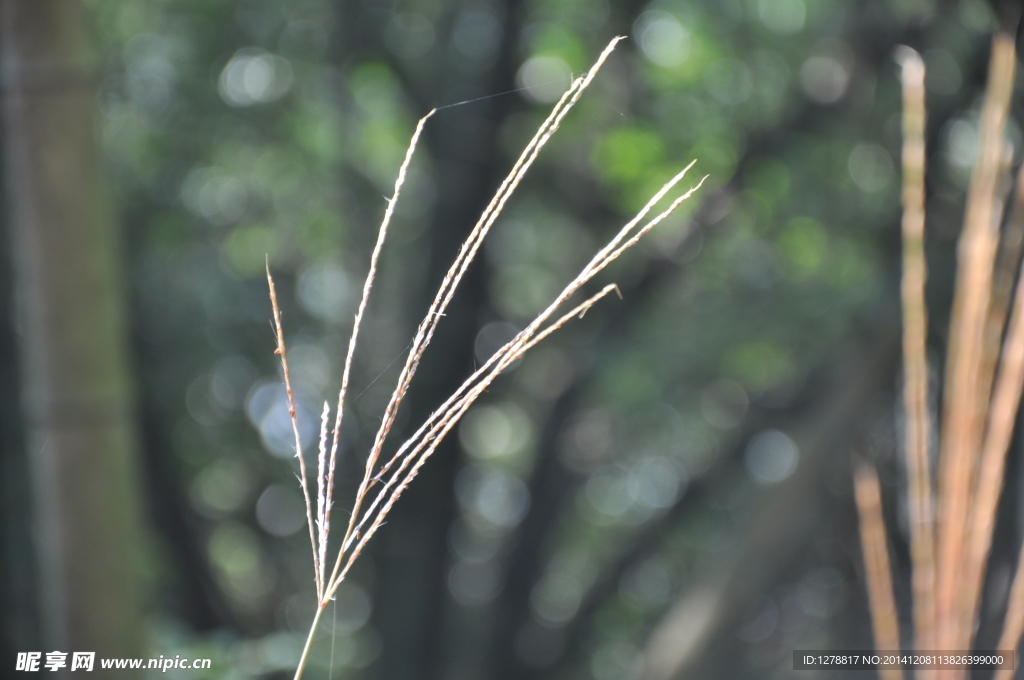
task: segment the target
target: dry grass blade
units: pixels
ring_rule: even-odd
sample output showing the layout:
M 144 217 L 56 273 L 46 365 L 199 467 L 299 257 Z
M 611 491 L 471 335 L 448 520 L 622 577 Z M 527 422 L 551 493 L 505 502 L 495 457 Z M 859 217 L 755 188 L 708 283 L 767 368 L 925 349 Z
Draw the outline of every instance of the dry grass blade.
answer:
M 298 460 L 300 470 L 299 479 L 305 502 L 307 522 L 313 554 L 314 570 L 314 575 L 318 596 L 323 597 L 323 585 L 322 570 L 319 558 L 313 520 L 312 507 L 308 486 L 306 467 L 303 455 L 300 435 L 283 331 L 281 321 L 281 314 L 277 299 L 275 286 L 270 271 L 268 262 L 266 270 L 270 297 L 272 307 L 276 346 L 276 353 L 280 356 L 285 384 L 290 418 L 294 437 L 295 455 Z
M 879 481 L 874 469 L 869 463 L 859 463 L 855 472 L 854 486 L 856 503 L 859 519 L 861 540 L 876 649 L 880 651 L 894 651 L 900 649 L 898 621 L 893 594 L 891 571 L 883 517 Z M 900 668 L 878 669 L 883 680 L 902 680 L 903 674 Z
M 993 219 L 998 170 L 1002 153 L 1002 138 L 1013 81 L 1015 59 L 1013 39 L 998 33 L 994 40 L 979 136 L 979 153 L 968 194 L 964 228 L 958 246 L 958 271 L 951 323 L 951 336 L 947 363 L 940 474 L 938 550 L 936 557 L 937 575 L 937 643 L 940 649 L 963 649 L 971 634 L 970 627 L 963 631 L 957 614 L 959 573 L 969 505 L 974 484 L 975 455 L 980 446 L 988 395 L 981 393 L 979 382 L 985 322 L 988 311 L 998 232 Z
M 902 220 L 903 270 L 901 287 L 903 310 L 904 411 L 906 420 L 904 445 L 909 483 L 909 508 L 914 606 L 915 642 L 917 649 L 933 649 L 935 568 L 934 561 L 934 517 L 929 459 L 931 425 L 928 408 L 927 319 L 925 288 L 927 273 L 924 248 L 925 206 L 925 65 L 918 52 L 902 45 L 896 54 L 901 67 L 903 94 L 903 216 Z

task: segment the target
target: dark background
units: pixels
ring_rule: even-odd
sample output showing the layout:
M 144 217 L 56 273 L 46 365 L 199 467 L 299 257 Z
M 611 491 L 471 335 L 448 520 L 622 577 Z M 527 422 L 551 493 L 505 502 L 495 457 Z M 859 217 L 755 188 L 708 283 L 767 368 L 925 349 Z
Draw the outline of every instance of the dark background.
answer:
M 264 257 L 276 276 L 306 441 L 313 442 L 319 403 L 336 395 L 349 328 L 379 220 L 415 121 L 432 107 L 483 98 L 439 111 L 426 128 L 386 247 L 356 363 L 338 490 L 338 513 L 349 506 L 365 454 L 416 326 L 461 241 L 551 104 L 614 35 L 627 35 L 505 211 L 443 320 L 391 437 L 398 443 L 494 349 L 529 321 L 666 178 L 696 157 L 694 180 L 709 173 L 704 189 L 596 282 L 618 282 L 625 300 L 610 298 L 544 344 L 489 390 L 417 478 L 330 608 L 307 677 L 403 680 L 823 677 L 790 670 L 793 648 L 868 648 L 872 645 L 849 474 L 851 454 L 871 455 L 881 467 L 903 618 L 909 620 L 904 479 L 897 448 L 900 103 L 894 49 L 901 42 L 919 49 L 929 66 L 929 287 L 934 365 L 941 366 L 956 241 L 975 146 L 978 107 L 997 10 L 981 0 L 757 0 L 618 2 L 591 0 L 332 2 L 325 0 L 90 0 L 103 170 L 121 230 L 145 513 L 146 640 L 153 655 L 213 657 L 214 678 L 290 678 L 315 605 L 308 541 L 288 451 L 289 431 L 270 327 Z M 0 450 L 4 531 L 1 542 L 3 652 L 42 648 L 18 382 L 18 330 L 10 257 L 0 258 Z M 995 638 L 1019 540 L 1015 501 L 1020 469 L 1016 444 L 986 590 L 980 644 Z M 1021 150 L 1018 93 L 1006 136 Z

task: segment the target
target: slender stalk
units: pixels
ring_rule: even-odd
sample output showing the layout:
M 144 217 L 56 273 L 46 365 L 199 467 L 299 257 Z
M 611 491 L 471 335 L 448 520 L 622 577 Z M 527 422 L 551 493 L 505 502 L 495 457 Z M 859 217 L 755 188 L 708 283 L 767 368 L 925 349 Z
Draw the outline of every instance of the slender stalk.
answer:
M 1001 343 L 1003 326 L 1010 307 L 1012 294 L 1016 279 L 1017 270 L 1024 252 L 1024 164 L 1019 169 L 1016 177 L 1013 201 L 1002 236 L 996 268 L 993 278 L 993 290 L 990 308 L 990 321 L 991 337 L 997 345 Z
M 492 367 L 509 354 L 521 352 L 536 331 L 558 308 L 569 297 L 621 253 L 623 248 L 633 244 L 641 236 L 666 218 L 701 186 L 706 177 L 701 179 L 699 183 L 674 201 L 667 209 L 647 223 L 627 244 L 612 252 L 615 257 L 610 257 L 608 251 L 622 239 L 669 189 L 677 183 L 693 163 L 666 184 L 641 212 L 622 229 L 617 236 L 596 255 L 575 280 L 571 281 L 553 303 L 511 341 L 497 352 L 439 407 L 411 438 L 404 443 L 391 461 L 402 460 L 398 470 L 377 496 L 357 526 L 357 530 L 364 526 L 374 511 L 384 500 L 389 489 L 397 482 L 398 476 L 419 453 L 436 430 L 428 430 L 431 426 L 438 427 L 435 423 L 458 407 L 458 403 L 482 376 L 496 370 Z M 382 477 L 390 468 L 390 463 L 377 474 Z M 573 316 L 571 311 L 558 325 Z M 550 327 L 541 337 L 550 332 Z
M 346 355 L 336 412 L 326 485 L 326 495 L 328 506 L 324 517 L 325 535 L 329 533 L 330 509 L 330 501 L 333 497 L 334 473 L 341 432 L 341 427 L 353 359 L 358 339 L 359 332 L 377 270 L 377 266 L 400 193 L 405 181 L 409 165 L 427 120 L 437 112 L 435 108 L 418 121 L 397 176 L 392 197 L 388 202 L 375 245 L 370 260 L 370 266 L 364 282 L 361 297 L 354 320 Z M 367 471 L 373 467 L 368 460 Z
M 317 609 L 304 645 L 303 650 L 294 675 L 294 680 L 300 680 L 304 672 L 312 647 L 314 638 L 318 629 L 323 613 L 327 606 L 327 600 L 318 604 Z
M 463 244 L 416 333 L 409 354 L 370 451 L 347 528 L 329 578 L 324 578 L 335 461 L 347 388 L 361 320 L 364 313 L 389 222 L 416 143 L 431 112 L 419 122 L 396 180 L 395 190 L 382 223 L 350 338 L 336 415 L 330 454 L 327 455 L 327 425 L 330 409 L 325 403 L 322 419 L 318 465 L 317 523 L 320 530 L 318 540 L 313 531 L 312 507 L 308 491 L 277 300 L 272 278 L 268 272 L 278 348 L 282 361 L 300 466 L 317 577 L 318 607 L 294 679 L 299 680 L 303 674 L 322 613 L 368 541 L 376 533 L 388 513 L 445 436 L 490 384 L 517 359 L 575 316 L 582 316 L 592 305 L 618 288 L 612 283 L 541 329 L 568 298 L 651 229 L 671 214 L 703 184 L 704 178 L 635 232 L 636 227 L 693 166 L 693 162 L 662 187 L 637 216 L 627 223 L 534 321 L 475 371 L 377 471 L 377 461 L 399 406 L 438 323 L 491 226 L 545 144 L 621 38 L 616 38 L 607 46 L 587 76 L 576 80 L 563 96 L 521 156 Z M 398 464 L 367 510 L 362 507 L 370 489 Z
M 313 554 L 315 584 L 317 589 L 318 599 L 322 598 L 323 592 L 322 571 L 318 555 L 317 542 L 315 535 L 312 505 L 309 493 L 305 461 L 303 456 L 294 398 L 291 382 L 287 354 L 281 320 L 281 314 L 277 299 L 275 286 L 267 263 L 266 270 L 270 297 L 273 313 L 273 320 L 277 347 L 275 352 L 280 355 L 286 389 L 289 412 L 294 437 L 295 455 L 299 462 L 300 473 L 299 479 L 305 503 L 307 522 Z
M 925 209 L 925 65 L 917 52 L 902 45 L 896 54 L 901 66 L 903 93 L 903 216 L 902 220 L 903 268 L 901 288 L 903 308 L 904 408 L 906 422 L 904 448 L 909 484 L 908 504 L 909 508 L 916 649 L 934 649 L 933 629 L 935 618 L 934 516 L 929 459 L 931 425 L 928 407 L 927 314 L 925 291 L 927 272 L 924 247 Z
M 330 407 L 325 401 L 322 413 L 318 455 L 317 488 L 317 514 L 316 519 L 318 531 L 318 551 L 319 563 L 322 565 L 326 564 L 326 553 L 329 528 L 327 521 L 328 514 L 330 509 L 331 501 L 326 489 L 328 476 L 326 454 L 327 456 L 327 430 Z M 322 599 L 322 591 L 319 595 Z
M 557 129 L 559 124 L 593 79 L 621 37 L 616 37 L 609 43 L 585 78 L 577 79 L 559 101 L 519 158 L 462 246 L 458 255 L 443 280 L 428 311 L 418 329 L 396 387 L 387 406 L 365 466 L 364 476 L 359 488 L 339 554 L 327 584 L 333 584 L 341 567 L 344 553 L 354 537 L 355 525 L 363 502 L 369 489 L 375 483 L 373 473 L 384 443 L 425 350 L 458 285 L 477 252 L 482 241 L 499 215 L 508 199 L 538 156 L 540 151 Z
M 548 308 L 534 319 L 529 326 L 495 354 L 475 372 L 469 382 L 479 376 L 484 374 L 506 349 L 526 334 L 532 333 L 541 325 L 573 294 L 618 255 L 621 251 L 613 257 L 609 257 L 610 250 L 625 237 L 686 174 L 696 161 L 693 161 L 662 187 L 630 222 L 623 226 L 614 239 L 597 253 L 581 272 L 562 292 Z M 409 441 L 415 440 L 433 422 L 435 418 L 455 401 L 462 394 L 457 390 L 421 427 Z M 407 441 L 375 476 L 375 480 L 379 480 L 405 452 Z M 668 216 L 678 206 L 674 205 L 643 227 L 640 236 Z M 707 177 L 705 175 L 696 186 L 677 199 L 677 203 L 687 199 L 699 188 Z
M 1000 304 L 1005 310 L 1009 307 L 1013 276 L 1019 264 L 1024 244 L 1024 165 L 1017 174 L 1014 202 L 1005 230 L 995 280 L 993 295 L 993 310 Z M 1022 548 L 1010 593 L 1003 631 L 998 647 L 999 650 L 1016 650 L 1024 630 L 1024 573 L 1020 570 L 1024 562 L 1024 548 Z M 1014 670 L 998 670 L 994 676 L 995 680 L 1012 680 Z M 990 424 L 988 436 L 992 437 L 993 428 Z
M 988 419 L 988 429 L 980 463 L 979 482 L 972 508 L 970 527 L 967 537 L 966 555 L 960 583 L 962 625 L 971 625 L 977 613 L 985 564 L 990 550 L 998 503 L 1003 484 L 1007 452 L 1013 432 L 1024 386 L 1024 276 L 1018 282 L 1010 325 L 1003 347 L 1002 356 Z
M 443 281 L 425 317 L 418 328 L 405 364 L 399 377 L 398 384 L 389 401 L 364 468 L 364 476 L 360 484 L 342 543 L 342 552 L 349 545 L 362 504 L 369 489 L 374 483 L 374 472 L 384 440 L 389 432 L 406 391 L 418 367 L 419 359 L 429 342 L 446 305 L 444 293 L 458 284 L 458 268 L 469 249 L 468 244 L 479 236 L 485 219 L 494 210 L 500 196 L 507 191 L 532 150 L 536 147 L 543 134 L 551 125 L 558 111 L 565 106 L 571 95 L 579 86 L 578 80 L 562 97 L 548 118 L 541 126 L 501 186 L 461 249 L 459 254 Z M 340 568 L 341 556 L 340 552 L 329 580 L 333 581 Z M 354 343 L 350 341 L 350 354 L 354 349 Z M 364 295 L 369 293 L 364 288 Z
M 991 392 L 1001 351 L 1003 336 L 1016 277 L 1016 265 L 1020 257 L 1020 234 L 1013 231 L 1024 227 L 1010 223 L 998 239 L 996 258 L 993 266 L 992 283 L 988 309 L 982 334 L 981 356 L 978 375 L 978 392 L 982 400 L 987 399 Z M 997 172 L 998 183 L 993 199 L 992 221 L 996 228 L 1002 223 L 1007 200 L 1012 181 L 1009 175 L 1009 169 L 1013 158 L 1012 147 L 1005 144 Z
M 899 632 L 893 592 L 890 562 L 882 513 L 881 496 L 878 478 L 874 468 L 869 463 L 859 463 L 855 473 L 854 486 L 856 503 L 860 524 L 860 533 L 876 650 L 881 651 L 899 650 Z M 879 669 L 882 680 L 903 680 L 902 668 Z
M 502 358 L 486 377 L 474 386 L 466 395 L 447 410 L 416 448 L 402 459 L 402 464 L 389 481 L 382 492 L 391 487 L 412 461 L 416 462 L 394 489 L 368 529 L 353 549 L 343 569 L 334 583 L 333 588 L 328 590 L 328 595 L 333 596 L 334 589 L 338 587 L 366 544 L 381 525 L 384 518 L 449 431 L 487 388 L 511 363 L 574 317 L 583 315 L 593 304 L 613 291 L 618 291 L 618 287 L 611 283 L 600 292 L 568 312 L 543 332 L 528 342 L 514 345 L 502 353 Z
M 375 461 L 397 413 L 397 409 L 410 383 L 424 351 L 431 339 L 435 328 L 452 298 L 459 282 L 473 260 L 487 233 L 502 211 L 507 201 L 562 121 L 581 96 L 622 37 L 612 39 L 585 78 L 577 79 L 559 101 L 526 148 L 467 238 L 442 283 L 413 343 L 412 349 L 394 394 L 392 402 L 388 405 L 371 454 L 371 459 Z
M 969 506 L 974 485 L 975 461 L 981 442 L 988 396 L 980 393 L 979 380 L 985 323 L 988 311 L 998 231 L 992 219 L 999 164 L 1003 149 L 1002 139 L 1013 82 L 1015 60 L 1013 38 L 998 33 L 994 38 L 985 100 L 983 105 L 979 135 L 979 153 L 968 193 L 965 221 L 958 248 L 958 274 L 951 321 L 950 345 L 948 352 L 939 484 L 940 497 L 937 565 L 937 644 L 940 650 L 964 649 L 971 633 L 969 625 L 965 631 L 957 615 L 959 577 Z

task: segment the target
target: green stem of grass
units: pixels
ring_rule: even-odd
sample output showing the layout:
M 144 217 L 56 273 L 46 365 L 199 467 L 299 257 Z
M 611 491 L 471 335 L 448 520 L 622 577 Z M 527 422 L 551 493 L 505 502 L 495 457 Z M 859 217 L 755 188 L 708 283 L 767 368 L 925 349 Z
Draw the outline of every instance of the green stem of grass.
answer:
M 294 680 L 301 680 L 313 643 L 314 638 L 319 626 L 320 621 L 323 613 L 326 608 L 328 601 L 319 604 L 314 618 L 300 659 L 295 673 Z

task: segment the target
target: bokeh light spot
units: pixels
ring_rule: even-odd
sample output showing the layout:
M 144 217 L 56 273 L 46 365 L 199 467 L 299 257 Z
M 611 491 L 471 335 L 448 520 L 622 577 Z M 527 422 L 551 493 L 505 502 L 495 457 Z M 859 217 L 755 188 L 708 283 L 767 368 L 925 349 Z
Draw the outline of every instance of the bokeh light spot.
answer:
M 669 68 L 677 66 L 684 62 L 690 55 L 691 43 L 689 32 L 672 14 L 658 10 L 652 10 L 642 14 L 635 23 L 634 29 L 643 55 L 652 63 L 658 66 Z
M 766 430 L 754 436 L 748 444 L 745 451 L 745 462 L 749 473 L 758 483 L 766 485 L 774 484 L 782 481 L 791 475 L 796 468 L 799 458 L 798 448 L 789 436 L 777 430 Z
M 231 106 L 244 107 L 260 103 L 272 102 L 284 96 L 292 86 L 293 74 L 291 64 L 285 59 L 258 48 L 249 47 L 238 50 L 227 63 L 221 73 L 219 80 L 219 91 L 223 100 Z
M 859 144 L 854 147 L 849 156 L 848 163 L 848 171 L 855 184 L 866 193 L 878 193 L 893 181 L 895 174 L 892 158 L 886 150 L 877 144 Z
M 520 88 L 524 88 L 524 93 L 527 98 L 538 103 L 551 103 L 557 101 L 570 86 L 572 76 L 570 66 L 562 59 L 555 56 L 537 56 L 529 59 L 523 64 L 517 73 L 517 83 Z
M 256 517 L 259 524 L 267 533 L 277 537 L 286 537 L 294 534 L 304 527 L 306 521 L 304 503 L 298 492 L 290 487 L 278 484 L 272 484 L 266 488 L 260 496 L 256 504 Z

